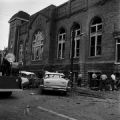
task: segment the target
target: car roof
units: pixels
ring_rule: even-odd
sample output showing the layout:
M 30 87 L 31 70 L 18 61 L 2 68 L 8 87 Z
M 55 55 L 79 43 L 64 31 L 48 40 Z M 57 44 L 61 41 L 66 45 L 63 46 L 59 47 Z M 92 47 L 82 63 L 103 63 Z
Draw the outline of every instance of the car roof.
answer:
M 22 73 L 28 75 L 35 75 L 35 73 L 26 71 L 21 71 L 18 73 Z
M 59 75 L 64 76 L 64 74 L 62 73 L 54 72 L 50 72 L 46 71 L 45 74 L 46 75 Z

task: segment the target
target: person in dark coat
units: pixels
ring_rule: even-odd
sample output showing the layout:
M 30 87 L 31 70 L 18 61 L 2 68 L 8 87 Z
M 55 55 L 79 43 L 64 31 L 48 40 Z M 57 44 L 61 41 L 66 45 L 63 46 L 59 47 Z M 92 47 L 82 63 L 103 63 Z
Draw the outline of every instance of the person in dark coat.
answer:
M 100 84 L 100 89 L 101 91 L 106 90 L 106 85 L 108 77 L 107 76 L 104 72 L 102 75 L 101 73 L 100 79 L 101 77 Z
M 82 79 L 82 74 L 79 74 L 78 77 L 77 84 L 80 88 L 81 87 Z
M 10 63 L 7 59 L 3 58 L 2 65 L 2 75 L 5 76 L 9 76 L 11 71 L 11 67 Z
M 116 76 L 113 72 L 113 74 L 111 74 L 111 83 L 112 91 L 117 90 L 116 82 L 117 82 Z

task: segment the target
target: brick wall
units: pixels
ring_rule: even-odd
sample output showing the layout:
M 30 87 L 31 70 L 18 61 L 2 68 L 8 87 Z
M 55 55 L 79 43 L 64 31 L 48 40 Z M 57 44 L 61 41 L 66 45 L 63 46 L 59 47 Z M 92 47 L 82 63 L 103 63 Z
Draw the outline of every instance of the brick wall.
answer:
M 83 5 L 82 7 L 79 6 L 81 5 L 83 1 L 73 0 L 72 1 L 71 6 L 73 12 L 69 18 L 65 17 L 67 18 L 58 19 L 56 23 L 57 29 L 58 31 L 61 26 L 64 26 L 67 32 L 66 49 L 66 55 L 64 60 L 62 60 L 61 64 L 66 64 L 70 62 L 69 54 L 70 52 L 70 30 L 72 25 L 74 21 L 80 24 L 83 33 L 85 33 L 81 38 L 81 40 L 80 45 L 81 43 L 80 52 L 80 57 L 78 61 L 78 65 L 80 61 L 80 73 L 81 71 L 84 75 L 84 81 L 87 81 L 88 79 L 88 69 L 95 70 L 99 69 L 100 70 L 102 71 L 108 68 L 109 67 L 111 71 L 114 71 L 114 68 L 113 68 L 115 60 L 115 40 L 113 36 L 113 32 L 117 29 L 119 32 L 119 18 L 118 20 L 119 12 L 119 1 L 115 0 L 106 1 L 98 0 L 89 0 L 88 3 L 86 2 L 87 5 Z M 96 16 L 98 16 L 102 18 L 103 24 L 103 29 L 102 48 L 102 55 L 99 57 L 90 57 L 89 54 L 90 49 L 89 48 L 90 41 L 89 40 L 89 28 L 91 20 Z M 81 8 L 85 6 L 89 7 L 86 9 L 80 10 L 80 8 Z M 55 62 L 56 64 L 60 62 L 56 59 Z M 86 63 L 91 63 L 86 65 Z M 112 10 L 111 8 L 112 5 Z M 57 47 L 57 42 L 56 45 Z M 91 64 L 92 62 L 92 66 Z

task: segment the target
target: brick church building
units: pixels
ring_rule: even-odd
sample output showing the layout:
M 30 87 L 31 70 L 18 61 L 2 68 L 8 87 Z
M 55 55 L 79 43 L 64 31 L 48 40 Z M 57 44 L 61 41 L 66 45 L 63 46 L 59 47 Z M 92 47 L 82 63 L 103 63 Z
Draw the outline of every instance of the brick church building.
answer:
M 33 71 L 49 70 L 50 71 L 58 71 L 71 72 L 71 54 L 73 58 L 73 67 L 74 77 L 77 77 L 78 73 L 83 73 L 83 83 L 89 84 L 91 80 L 91 74 L 94 72 L 98 74 L 104 72 L 109 76 L 113 72 L 119 72 L 120 68 L 120 10 L 119 8 L 120 4 L 120 0 L 70 0 L 59 6 L 51 5 L 43 9 L 32 15 L 30 15 L 24 11 L 20 11 L 11 17 L 9 21 L 10 27 L 8 47 L 9 52 L 14 53 L 16 57 L 16 61 L 22 64 L 21 65 L 22 69 Z M 73 31 L 74 33 L 74 38 L 73 35 Z

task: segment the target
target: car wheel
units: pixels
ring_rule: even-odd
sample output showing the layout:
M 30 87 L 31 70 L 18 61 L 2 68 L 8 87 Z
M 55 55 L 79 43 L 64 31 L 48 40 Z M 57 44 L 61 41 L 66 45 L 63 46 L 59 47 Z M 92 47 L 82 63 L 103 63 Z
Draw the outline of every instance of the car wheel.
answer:
M 43 88 L 40 87 L 39 90 L 39 94 L 43 94 Z
M 12 94 L 12 92 L 6 92 L 6 96 L 10 97 Z
M 67 96 L 67 91 L 66 92 L 65 90 L 64 95 Z
M 67 91 L 61 91 L 61 95 L 66 96 L 67 95 Z

